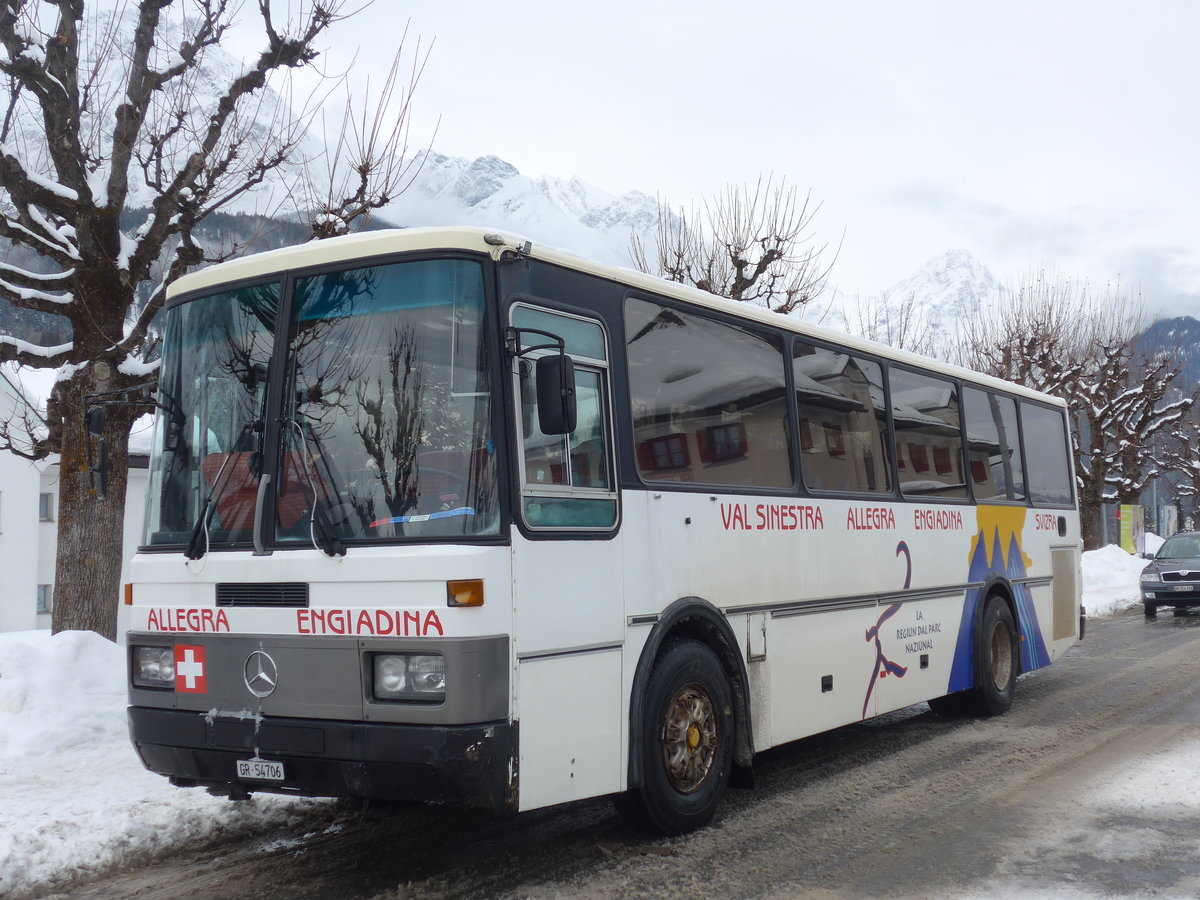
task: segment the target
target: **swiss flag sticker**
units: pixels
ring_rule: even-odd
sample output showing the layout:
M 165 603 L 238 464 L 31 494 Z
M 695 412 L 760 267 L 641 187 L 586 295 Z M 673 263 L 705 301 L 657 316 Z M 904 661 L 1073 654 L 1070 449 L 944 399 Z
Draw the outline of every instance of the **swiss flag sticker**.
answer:
M 206 669 L 204 647 L 192 645 L 182 645 L 176 644 L 174 648 L 175 676 L 175 688 L 177 692 L 196 693 L 207 693 Z

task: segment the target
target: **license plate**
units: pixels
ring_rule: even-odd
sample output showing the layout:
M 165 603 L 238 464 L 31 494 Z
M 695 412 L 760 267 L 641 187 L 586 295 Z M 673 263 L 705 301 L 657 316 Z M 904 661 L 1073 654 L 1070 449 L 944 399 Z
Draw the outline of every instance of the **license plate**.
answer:
M 1189 584 L 1185 585 L 1173 585 L 1173 591 L 1178 592 L 1184 592 L 1193 590 L 1193 586 Z
M 284 781 L 284 767 L 281 762 L 257 759 L 237 760 L 236 765 L 238 778 L 266 781 Z

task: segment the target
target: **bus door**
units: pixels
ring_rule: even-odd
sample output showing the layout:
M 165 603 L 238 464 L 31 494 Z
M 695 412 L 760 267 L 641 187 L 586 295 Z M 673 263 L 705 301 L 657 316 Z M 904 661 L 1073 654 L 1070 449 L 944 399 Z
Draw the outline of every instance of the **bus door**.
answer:
M 600 321 L 519 304 L 511 308 L 512 372 L 518 445 L 517 464 L 518 527 L 513 535 L 514 641 L 517 663 L 516 713 L 520 723 L 520 809 L 526 809 L 616 791 L 623 787 L 622 645 L 624 632 L 623 567 L 613 449 L 607 334 Z M 546 355 L 565 353 L 573 364 L 577 420 L 568 434 L 545 434 L 538 413 L 537 359 Z

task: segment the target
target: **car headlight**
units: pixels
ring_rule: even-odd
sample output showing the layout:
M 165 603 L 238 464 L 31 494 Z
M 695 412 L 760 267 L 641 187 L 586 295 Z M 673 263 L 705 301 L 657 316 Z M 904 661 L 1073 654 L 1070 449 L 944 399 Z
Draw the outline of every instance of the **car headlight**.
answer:
M 446 686 L 445 659 L 441 654 L 376 654 L 373 659 L 373 697 L 378 700 L 430 703 L 444 703 Z
M 1158 572 L 1154 571 L 1143 571 L 1140 577 L 1142 582 L 1161 582 L 1161 578 Z
M 150 646 L 133 646 L 132 651 L 132 681 L 135 687 L 158 689 L 173 689 L 175 680 L 174 647 Z

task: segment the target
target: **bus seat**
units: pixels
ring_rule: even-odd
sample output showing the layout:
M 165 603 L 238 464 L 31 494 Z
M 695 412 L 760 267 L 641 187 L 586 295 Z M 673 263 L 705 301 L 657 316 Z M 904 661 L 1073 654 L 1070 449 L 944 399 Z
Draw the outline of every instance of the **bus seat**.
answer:
M 234 452 L 228 455 L 221 453 L 213 453 L 206 455 L 201 464 L 203 476 L 210 489 L 217 487 L 219 495 L 216 502 L 220 528 L 231 531 L 252 530 L 257 497 L 257 481 L 249 469 L 254 452 Z M 217 485 L 218 472 L 224 485 Z M 222 473 L 222 465 L 226 466 Z

